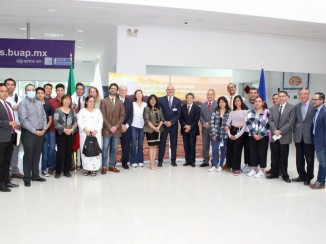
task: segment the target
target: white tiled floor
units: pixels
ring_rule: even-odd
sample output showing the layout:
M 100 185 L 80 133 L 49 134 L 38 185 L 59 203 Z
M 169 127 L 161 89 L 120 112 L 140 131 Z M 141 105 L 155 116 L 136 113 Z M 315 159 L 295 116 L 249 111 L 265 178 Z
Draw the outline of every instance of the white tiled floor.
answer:
M 207 173 L 208 168 L 181 167 L 181 162 L 176 169 L 167 164 L 155 171 L 150 170 L 146 167 L 134 169 L 124 170 L 119 174 L 110 173 L 104 176 L 86 177 L 80 172 L 74 173 L 71 179 L 63 177 L 59 180 L 49 177 L 46 183 L 32 182 L 32 187 L 28 188 L 24 187 L 21 181 L 15 179 L 13 183 L 19 183 L 20 187 L 9 193 L 0 193 L 1 220 L 0 225 L 0 243 L 16 244 L 61 243 L 92 244 L 111 243 L 149 243 L 153 244 L 160 243 L 176 244 L 189 243 L 274 243 L 309 243 L 314 244 L 325 243 L 324 233 L 326 224 L 326 190 L 314 191 L 300 183 L 287 184 L 281 180 L 272 180 L 248 178 L 244 173 L 236 177 L 225 172 L 219 173 Z M 294 159 L 291 155 L 289 171 L 291 177 L 297 177 Z M 290 148 L 293 156 L 294 149 Z

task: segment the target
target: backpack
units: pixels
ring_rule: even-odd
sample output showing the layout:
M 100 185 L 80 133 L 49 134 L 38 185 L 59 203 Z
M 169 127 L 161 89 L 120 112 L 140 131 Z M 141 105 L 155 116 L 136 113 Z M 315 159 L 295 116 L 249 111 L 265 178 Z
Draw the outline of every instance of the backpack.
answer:
M 90 157 L 99 156 L 102 151 L 99 145 L 96 137 L 92 136 L 87 136 L 84 144 L 82 152 L 86 157 Z

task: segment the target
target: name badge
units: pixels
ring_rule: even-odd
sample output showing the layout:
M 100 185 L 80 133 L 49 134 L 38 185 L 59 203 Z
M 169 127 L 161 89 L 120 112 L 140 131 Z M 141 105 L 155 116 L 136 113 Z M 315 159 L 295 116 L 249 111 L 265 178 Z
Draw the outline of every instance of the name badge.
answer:
M 173 108 L 172 111 L 177 111 L 177 108 Z
M 220 143 L 220 147 L 224 147 L 224 140 L 221 140 Z

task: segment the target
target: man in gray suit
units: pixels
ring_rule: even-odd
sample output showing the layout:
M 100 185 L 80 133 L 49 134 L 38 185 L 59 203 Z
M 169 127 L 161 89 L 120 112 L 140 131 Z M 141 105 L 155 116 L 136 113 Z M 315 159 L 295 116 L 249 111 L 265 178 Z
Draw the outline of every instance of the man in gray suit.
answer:
M 270 125 L 270 129 L 273 134 L 273 139 L 274 141 L 271 145 L 271 153 L 273 154 L 272 159 L 271 166 L 272 174 L 265 178 L 269 179 L 279 178 L 279 169 L 281 169 L 282 177 L 285 182 L 292 183 L 287 172 L 288 162 L 289 149 L 289 145 L 292 141 L 292 128 L 294 124 L 295 118 L 295 114 L 294 105 L 287 103 L 288 95 L 286 91 L 279 91 L 279 97 L 280 103 L 270 109 L 270 116 L 269 121 Z
M 295 106 L 295 123 L 293 129 L 294 134 L 293 139 L 295 143 L 296 149 L 296 165 L 299 176 L 291 181 L 296 182 L 304 182 L 304 185 L 310 186 L 310 182 L 314 177 L 314 146 L 312 142 L 311 129 L 312 122 L 314 115 L 314 108 L 312 103 L 309 99 L 310 91 L 306 88 L 301 88 L 299 91 L 299 97 L 301 102 Z M 307 164 L 307 172 L 305 169 L 305 160 Z
M 208 101 L 202 104 L 201 111 L 200 122 L 202 126 L 202 146 L 203 162 L 200 166 L 200 167 L 204 167 L 209 166 L 209 152 L 211 140 L 210 132 L 211 132 L 210 126 L 210 122 L 211 118 L 213 112 L 217 106 L 217 103 L 215 99 L 215 92 L 213 89 L 209 89 L 207 93 L 207 99 Z

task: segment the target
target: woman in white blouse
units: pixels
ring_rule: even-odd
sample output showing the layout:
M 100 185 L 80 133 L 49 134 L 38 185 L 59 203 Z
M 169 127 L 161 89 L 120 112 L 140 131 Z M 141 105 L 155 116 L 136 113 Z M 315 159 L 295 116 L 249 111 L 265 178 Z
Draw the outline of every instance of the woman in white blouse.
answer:
M 133 111 L 133 120 L 131 126 L 131 153 L 130 162 L 133 168 L 134 167 L 138 167 L 136 166 L 143 167 L 144 165 L 143 145 L 144 139 L 144 133 L 143 129 L 144 125 L 144 120 L 143 115 L 144 109 L 147 105 L 143 100 L 143 92 L 140 90 L 136 90 L 134 94 Z
M 95 97 L 88 95 L 85 100 L 85 107 L 80 110 L 78 114 L 78 123 L 80 135 L 80 148 L 82 149 L 84 145 L 87 136 L 95 136 L 101 148 L 102 145 L 102 138 L 101 134 L 103 123 L 103 119 L 102 114 L 99 109 L 95 107 Z M 90 160 L 84 156 L 82 156 L 83 160 L 83 164 L 84 174 L 86 176 L 90 174 L 95 177 L 101 165 L 101 156 L 95 162 L 94 159 Z

